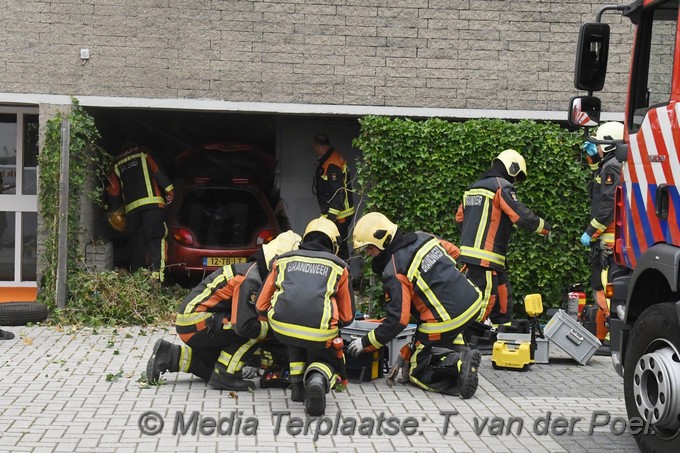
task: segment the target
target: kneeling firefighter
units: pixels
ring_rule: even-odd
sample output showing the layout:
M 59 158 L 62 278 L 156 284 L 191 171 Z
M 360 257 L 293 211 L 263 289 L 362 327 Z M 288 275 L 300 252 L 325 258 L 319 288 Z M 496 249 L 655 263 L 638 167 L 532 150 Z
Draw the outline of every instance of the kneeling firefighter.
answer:
M 291 399 L 296 402 L 304 402 L 306 413 L 311 416 L 319 416 L 325 414 L 326 402 L 325 396 L 336 383 L 338 372 L 344 380 L 344 356 L 334 348 L 334 341 L 339 335 L 339 329 L 353 322 L 355 307 L 349 272 L 346 262 L 337 256 L 341 239 L 335 223 L 323 217 L 311 220 L 306 229 L 299 249 L 279 256 L 275 261 L 257 300 L 258 313 L 267 315 L 275 337 L 288 347 L 292 388 Z
M 457 336 L 479 316 L 483 306 L 482 293 L 457 269 L 454 257 L 458 251 L 454 245 L 425 232 L 403 232 L 383 214 L 374 211 L 363 216 L 355 225 L 353 239 L 354 249 L 363 249 L 372 259 L 372 269 L 375 274 L 382 276 L 386 315 L 383 323 L 366 335 L 353 341 L 347 351 L 354 356 L 379 349 L 396 337 L 408 324 L 412 315 L 418 324 L 415 336 L 416 343 L 410 358 L 410 381 L 417 386 L 427 390 L 460 396 L 465 399 L 473 397 L 478 385 L 478 369 L 481 359 L 480 351 L 467 349 L 460 352 L 454 352 L 454 342 Z
M 282 233 L 252 256 L 249 262 L 223 266 L 208 276 L 190 292 L 181 305 L 176 320 L 176 332 L 185 345 L 176 345 L 162 339 L 156 341 L 152 355 L 147 364 L 147 378 L 150 383 L 156 383 L 163 372 L 187 372 L 206 380 L 209 386 L 219 390 L 243 391 L 255 389 L 255 382 L 243 379 L 242 372 L 245 363 L 260 346 L 271 342 L 267 320 L 257 318 L 254 309 L 255 298 L 276 256 L 297 248 L 301 240 L 300 236 L 291 231 Z

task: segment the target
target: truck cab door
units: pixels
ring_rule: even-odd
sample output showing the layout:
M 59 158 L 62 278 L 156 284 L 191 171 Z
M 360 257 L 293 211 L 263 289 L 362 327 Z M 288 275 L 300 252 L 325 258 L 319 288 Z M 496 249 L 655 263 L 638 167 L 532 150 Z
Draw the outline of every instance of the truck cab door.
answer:
M 678 2 L 667 2 L 658 8 L 642 11 L 637 27 L 627 110 L 627 127 L 629 135 L 629 145 L 626 163 L 623 167 L 623 221 L 627 226 L 622 242 L 622 253 L 627 264 L 631 266 L 646 249 L 659 242 L 680 243 L 679 215 L 680 201 L 678 190 L 680 183 L 680 160 L 677 152 L 680 140 L 680 62 L 676 45 L 678 37 Z

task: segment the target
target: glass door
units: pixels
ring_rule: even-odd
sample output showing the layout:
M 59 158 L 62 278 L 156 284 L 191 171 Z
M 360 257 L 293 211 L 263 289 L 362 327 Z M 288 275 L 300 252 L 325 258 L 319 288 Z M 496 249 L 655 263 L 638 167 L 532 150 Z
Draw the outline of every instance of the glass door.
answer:
M 38 108 L 0 106 L 0 287 L 35 287 L 37 271 L 37 166 L 39 127 Z

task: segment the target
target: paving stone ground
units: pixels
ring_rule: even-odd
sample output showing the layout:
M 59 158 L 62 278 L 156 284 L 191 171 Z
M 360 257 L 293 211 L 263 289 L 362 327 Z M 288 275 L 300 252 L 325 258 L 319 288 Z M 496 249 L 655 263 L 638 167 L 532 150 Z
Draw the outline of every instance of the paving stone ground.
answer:
M 281 452 L 450 452 L 638 452 L 633 438 L 627 433 L 617 434 L 626 415 L 621 382 L 607 357 L 593 357 L 587 366 L 580 366 L 552 344 L 550 350 L 551 364 L 534 365 L 527 373 L 492 369 L 489 356 L 483 356 L 478 392 L 469 400 L 427 392 L 411 386 L 388 387 L 382 379 L 361 383 L 351 383 L 346 392 L 329 394 L 325 419 L 305 419 L 302 404 L 290 402 L 288 390 L 262 389 L 233 398 L 226 392 L 214 391 L 199 379 L 183 373 L 166 374 L 166 384 L 143 389 L 138 382 L 156 338 L 178 342 L 171 328 L 125 328 L 58 332 L 54 327 L 35 326 L 3 328 L 17 334 L 14 340 L 0 342 L 0 452 L 192 452 L 226 451 Z M 593 414 L 603 423 L 608 415 L 610 422 L 589 432 Z M 546 433 L 545 420 L 551 419 Z

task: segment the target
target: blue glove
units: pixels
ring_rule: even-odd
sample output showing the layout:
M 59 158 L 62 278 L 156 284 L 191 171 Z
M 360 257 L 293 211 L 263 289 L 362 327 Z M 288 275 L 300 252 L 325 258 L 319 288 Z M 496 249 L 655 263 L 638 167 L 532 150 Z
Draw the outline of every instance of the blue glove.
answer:
M 587 141 L 582 145 L 582 147 L 586 152 L 589 156 L 593 156 L 597 155 L 597 147 L 598 146 L 591 142 Z
M 584 232 L 580 240 L 583 246 L 588 247 L 591 245 L 591 236 Z

